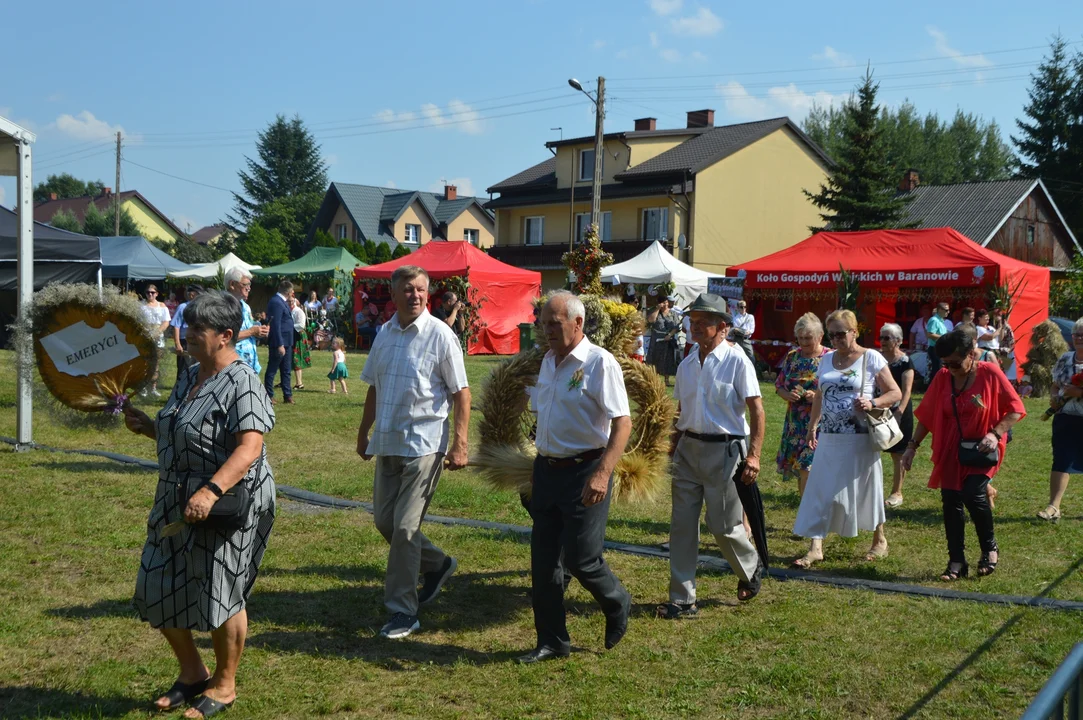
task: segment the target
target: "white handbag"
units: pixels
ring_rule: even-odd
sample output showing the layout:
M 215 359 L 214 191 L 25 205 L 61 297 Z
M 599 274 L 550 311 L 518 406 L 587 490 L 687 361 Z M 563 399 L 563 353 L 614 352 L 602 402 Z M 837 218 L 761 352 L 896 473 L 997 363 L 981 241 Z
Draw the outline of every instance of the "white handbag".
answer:
M 903 434 L 893 413 L 890 408 L 878 408 L 874 407 L 865 413 L 868 426 L 868 433 L 872 441 L 880 450 L 885 451 L 897 445 L 903 438 Z M 863 397 L 865 384 L 865 376 L 867 364 L 867 349 L 862 357 L 859 397 Z

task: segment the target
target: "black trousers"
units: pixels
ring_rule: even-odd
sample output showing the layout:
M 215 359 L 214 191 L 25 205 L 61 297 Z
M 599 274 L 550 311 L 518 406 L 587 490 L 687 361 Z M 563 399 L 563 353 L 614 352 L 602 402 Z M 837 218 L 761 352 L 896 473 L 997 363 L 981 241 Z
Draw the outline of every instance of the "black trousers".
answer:
M 941 360 L 935 350 L 935 343 L 929 343 L 927 351 L 929 379 L 930 383 L 942 366 Z
M 986 491 L 989 479 L 983 475 L 969 475 L 964 479 L 962 491 L 941 489 L 944 521 L 949 553 L 949 560 L 953 563 L 966 563 L 965 538 L 966 521 L 964 509 L 969 512 L 983 553 L 997 551 L 998 547 L 995 539 L 993 518 Z
M 612 488 L 603 501 L 589 507 L 584 506 L 581 499 L 584 485 L 598 466 L 599 458 L 570 468 L 554 468 L 540 456 L 534 463 L 534 480 L 530 511 L 533 522 L 531 541 L 532 599 L 538 646 L 545 646 L 561 652 L 569 652 L 571 647 L 563 601 L 565 568 L 595 597 L 607 617 L 620 615 L 631 596 L 608 566 L 603 557 L 603 546 Z
M 269 347 L 268 363 L 264 378 L 265 388 L 270 398 L 274 398 L 275 373 L 280 371 L 283 396 L 286 400 L 292 397 L 291 378 L 290 374 L 293 356 L 293 345 L 287 345 L 285 355 L 279 355 L 277 347 Z
M 181 377 L 194 362 L 193 358 L 185 352 L 186 353 L 176 355 L 177 371 L 177 375 L 176 382 L 179 383 Z M 187 341 L 182 338 L 181 345 L 182 349 L 186 351 L 187 349 Z

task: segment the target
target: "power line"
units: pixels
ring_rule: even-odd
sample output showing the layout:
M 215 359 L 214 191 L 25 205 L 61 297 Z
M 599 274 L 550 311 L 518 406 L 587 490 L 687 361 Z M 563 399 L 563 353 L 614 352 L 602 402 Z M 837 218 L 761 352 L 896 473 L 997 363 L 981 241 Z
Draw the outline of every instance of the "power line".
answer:
M 196 185 L 227 192 L 233 195 L 234 191 L 218 186 L 208 184 L 182 177 L 137 163 L 126 158 L 122 158 L 122 162 L 168 177 Z
M 71 163 L 114 152 L 113 148 L 107 147 L 83 156 L 70 158 L 53 162 L 48 162 L 42 165 L 35 164 L 34 167 L 37 170 L 44 170 L 67 165 Z

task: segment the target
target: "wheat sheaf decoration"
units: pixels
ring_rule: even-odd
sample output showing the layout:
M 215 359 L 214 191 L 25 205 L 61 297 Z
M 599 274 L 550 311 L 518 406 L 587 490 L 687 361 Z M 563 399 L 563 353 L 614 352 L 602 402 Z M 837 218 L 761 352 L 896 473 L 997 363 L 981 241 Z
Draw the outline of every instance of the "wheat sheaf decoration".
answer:
M 614 354 L 621 366 L 632 410 L 632 432 L 627 447 L 614 472 L 614 499 L 620 502 L 634 502 L 652 500 L 668 479 L 668 448 L 675 407 L 662 379 L 652 367 L 627 357 L 637 337 L 643 330 L 643 318 L 632 306 L 612 300 L 600 300 L 592 296 L 582 296 L 587 312 L 586 325 L 590 339 Z M 535 419 L 528 410 L 527 389 L 534 386 L 547 348 L 544 336 L 539 338 L 540 347 L 526 350 L 496 366 L 482 390 L 478 403 L 483 417 L 480 426 L 481 443 L 470 463 L 494 488 L 530 494 L 535 449 L 529 435 Z M 595 313 L 605 313 L 605 319 L 592 317 Z M 594 328 L 603 329 L 600 338 Z
M 139 390 L 155 375 L 158 363 L 158 347 L 138 299 L 121 294 L 115 287 L 105 286 L 99 291 L 98 286 L 83 284 L 50 285 L 35 294 L 27 311 L 16 323 L 16 344 L 22 358 L 32 357 L 34 363 L 20 367 L 20 371 L 32 377 L 36 368 L 45 387 L 62 407 L 82 412 L 118 416 L 134 391 Z

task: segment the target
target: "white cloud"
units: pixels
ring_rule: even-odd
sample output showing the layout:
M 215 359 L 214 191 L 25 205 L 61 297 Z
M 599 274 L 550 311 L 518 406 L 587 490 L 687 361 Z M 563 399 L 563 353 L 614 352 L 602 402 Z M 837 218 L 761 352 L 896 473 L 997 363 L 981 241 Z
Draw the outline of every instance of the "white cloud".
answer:
M 333 166 L 339 162 L 339 157 L 335 153 L 331 153 L 323 156 L 324 162 L 329 166 Z
M 716 90 L 723 99 L 727 113 L 735 119 L 746 120 L 755 120 L 784 114 L 795 120 L 803 119 L 814 104 L 828 106 L 844 102 L 848 96 L 840 94 L 836 95 L 823 91 L 808 93 L 799 89 L 795 84 L 770 88 L 764 97 L 751 95 L 739 82 L 731 81 L 729 83 L 716 85 Z
M 432 103 L 422 104 L 421 113 L 430 126 L 440 128 L 456 128 L 467 134 L 481 134 L 482 128 L 479 113 L 469 105 L 459 100 L 451 100 L 448 104 L 446 110 Z
M 657 48 L 659 45 L 659 41 L 657 33 L 652 31 L 649 34 L 650 43 L 652 48 Z
M 402 127 L 414 122 L 417 118 L 416 114 L 408 111 L 397 113 L 389 109 L 385 109 L 376 113 L 374 117 L 382 123 L 393 126 Z
M 694 51 L 690 57 L 694 60 L 698 62 L 705 62 L 709 59 L 705 54 L 699 51 Z
M 675 63 L 681 61 L 681 56 L 680 52 L 674 49 L 663 49 L 659 54 L 662 59 L 668 62 Z
M 63 94 L 59 93 L 53 93 L 46 98 L 48 102 L 58 102 L 64 99 Z
M 171 221 L 178 227 L 188 233 L 193 232 L 203 227 L 192 218 L 182 214 L 171 216 Z
M 119 131 L 127 142 L 137 142 L 140 138 L 134 135 L 129 135 L 121 125 L 111 125 L 107 122 L 97 118 L 90 112 L 85 110 L 74 116 L 67 114 L 60 114 L 55 123 L 56 127 L 63 133 L 76 139 L 86 141 L 105 140 L 114 138 Z
M 836 67 L 841 67 L 852 66 L 854 62 L 852 57 L 848 54 L 842 53 L 830 46 L 825 46 L 823 52 L 812 55 L 812 60 L 824 61 L 828 62 Z
M 454 185 L 457 189 L 457 193 L 460 197 L 465 196 L 476 196 L 475 189 L 470 178 L 466 177 L 449 178 L 445 181 L 439 181 L 432 183 L 429 187 L 429 191 L 438 194 L 443 194 L 445 185 Z
M 930 25 L 924 29 L 934 41 L 936 50 L 940 55 L 951 58 L 958 66 L 975 68 L 990 67 L 994 64 L 980 53 L 964 55 L 961 51 L 950 46 L 945 33 L 934 26 Z
M 695 14 L 671 20 L 670 26 L 673 33 L 680 35 L 697 36 L 702 37 L 715 35 L 723 29 L 724 25 L 723 21 L 709 9 L 705 7 L 699 7 Z
M 638 50 L 635 48 L 626 48 L 620 50 L 615 53 L 614 57 L 618 60 L 625 61 L 630 59 L 637 54 Z
M 649 0 L 649 4 L 653 12 L 660 16 L 664 16 L 669 15 L 680 10 L 683 4 L 683 0 Z
M 596 39 L 592 44 L 592 49 L 596 50 L 600 50 L 606 46 L 606 40 Z
M 388 188 L 394 189 L 398 189 L 398 186 L 396 182 L 392 180 L 387 180 L 384 186 Z

